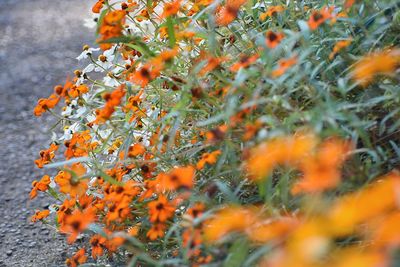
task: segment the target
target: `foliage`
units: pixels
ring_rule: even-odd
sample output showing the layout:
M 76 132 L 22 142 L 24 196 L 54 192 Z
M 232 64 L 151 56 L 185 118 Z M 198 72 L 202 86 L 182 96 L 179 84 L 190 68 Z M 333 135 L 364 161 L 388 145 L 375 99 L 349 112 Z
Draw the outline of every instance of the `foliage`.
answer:
M 49 149 L 43 149 L 35 163 L 40 168 L 57 168 L 58 172 L 54 177 L 47 175 L 32 184 L 31 198 L 44 191 L 56 200 L 49 210 L 37 211 L 32 220 L 55 225 L 71 244 L 83 235 L 82 248 L 66 262 L 70 267 L 85 263 L 89 251 L 94 260 L 115 256 L 131 266 L 382 266 L 396 263 L 400 238 L 397 226 L 400 222 L 399 204 L 400 175 L 396 170 L 400 158 L 399 137 L 400 98 L 398 69 L 400 61 L 399 34 L 399 3 L 393 1 L 288 1 L 204 0 L 163 2 L 159 1 L 114 1 L 100 0 L 93 6 L 100 49 L 85 45 L 78 59 L 90 62 L 85 69 L 74 71 L 74 77 L 57 86 L 49 98 L 40 99 L 33 113 L 38 116 L 50 111 L 58 120 Z M 61 102 L 65 103 L 60 113 L 54 109 Z

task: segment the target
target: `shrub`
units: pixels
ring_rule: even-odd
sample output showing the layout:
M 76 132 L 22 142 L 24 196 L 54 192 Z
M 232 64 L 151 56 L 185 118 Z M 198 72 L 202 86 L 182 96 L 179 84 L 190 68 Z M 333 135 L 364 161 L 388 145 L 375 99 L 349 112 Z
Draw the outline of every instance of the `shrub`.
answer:
M 86 45 L 78 59 L 89 62 L 86 68 L 74 71 L 74 77 L 57 86 L 49 98 L 39 100 L 34 112 L 37 117 L 49 111 L 59 120 L 49 148 L 41 151 L 35 163 L 39 167 L 58 168 L 56 176 L 47 175 L 32 184 L 31 198 L 44 191 L 56 200 L 49 210 L 37 211 L 32 220 L 55 224 L 59 232 L 66 235 L 69 243 L 79 242 L 82 248 L 66 262 L 70 267 L 84 263 L 90 251 L 94 260 L 114 256 L 132 266 L 327 266 L 382 266 L 395 263 L 400 239 L 397 226 L 400 222 L 399 205 L 400 175 L 396 170 L 399 163 L 400 98 L 398 69 L 400 61 L 399 34 L 399 14 L 397 1 L 247 1 L 243 0 L 147 2 L 99 0 L 93 7 L 100 50 Z M 60 114 L 54 108 L 62 102 L 63 106 Z

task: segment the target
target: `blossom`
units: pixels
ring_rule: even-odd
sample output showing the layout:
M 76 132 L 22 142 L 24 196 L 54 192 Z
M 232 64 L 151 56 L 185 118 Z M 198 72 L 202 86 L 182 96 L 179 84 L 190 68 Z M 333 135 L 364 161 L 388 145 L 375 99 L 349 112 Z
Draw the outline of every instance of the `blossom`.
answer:
M 100 13 L 100 12 L 104 5 L 105 0 L 99 0 L 93 5 L 92 9 L 92 12 L 95 13 Z
M 81 54 L 76 58 L 79 62 L 80 61 L 89 57 L 89 55 L 92 55 L 94 51 L 95 52 L 96 52 L 100 50 L 100 48 L 92 48 L 87 45 L 86 44 L 83 48 L 83 50 Z
M 93 124 L 102 124 L 106 122 L 111 116 L 114 112 L 116 107 L 120 105 L 122 101 L 122 99 L 125 95 L 126 91 L 125 88 L 125 84 L 122 84 L 110 93 L 106 93 L 103 97 L 104 98 L 106 102 L 103 108 L 96 110 L 96 120 L 90 123 Z
M 129 147 L 128 156 L 131 157 L 135 157 L 139 155 L 143 155 L 144 154 L 146 150 L 144 146 L 142 144 L 138 143 L 135 144 Z
M 344 4 L 345 9 L 346 8 L 350 8 L 355 4 L 356 0 L 346 0 Z
M 60 186 L 60 192 L 68 194 L 72 197 L 81 196 L 86 193 L 87 187 L 88 189 L 87 179 L 80 178 L 86 173 L 86 168 L 80 163 L 74 163 L 70 169 L 66 169 L 66 171 L 60 171 L 54 178 L 55 183 Z
M 281 76 L 291 67 L 297 63 L 297 56 L 293 56 L 293 57 L 285 59 L 282 59 L 278 61 L 278 68 L 272 71 L 272 77 L 276 78 Z
M 281 12 L 285 10 L 285 8 L 283 6 L 279 5 L 277 6 L 271 6 L 265 11 L 267 12 L 261 13 L 260 17 L 261 18 L 259 19 L 263 21 L 267 19 L 266 18 L 275 16 L 276 14 Z
M 65 264 L 70 267 L 76 267 L 86 262 L 87 261 L 87 257 L 85 254 L 85 250 L 86 249 L 82 248 L 76 252 L 72 257 L 66 260 Z
M 51 181 L 49 176 L 48 175 L 44 175 L 39 182 L 35 180 L 35 181 L 32 182 L 32 187 L 33 187 L 29 195 L 31 200 L 37 196 L 37 191 L 45 192 L 49 187 L 49 185 Z
M 58 103 L 60 99 L 60 97 L 55 94 L 51 94 L 47 99 L 45 98 L 39 99 L 37 104 L 35 108 L 34 109 L 34 115 L 36 116 L 40 116 L 45 112 L 55 107 Z
M 341 234 L 353 231 L 355 226 L 360 223 L 377 216 L 387 211 L 390 211 L 398 206 L 398 193 L 400 189 L 400 174 L 393 172 L 382 177 L 372 184 L 364 189 L 344 196 L 336 201 L 329 211 L 329 223 L 334 227 L 333 230 Z
M 285 238 L 294 230 L 295 230 L 299 223 L 295 218 L 289 217 L 277 217 L 279 218 L 263 219 L 259 219 L 254 225 L 249 225 L 245 232 L 249 239 L 255 242 L 260 243 L 264 243 Z
M 210 153 L 203 153 L 200 160 L 198 162 L 196 166 L 197 169 L 199 170 L 203 169 L 206 164 L 215 164 L 217 161 L 218 156 L 222 153 L 221 152 L 220 150 L 217 150 Z
M 297 165 L 303 159 L 310 154 L 317 144 L 316 138 L 311 134 L 296 134 L 298 135 L 291 136 L 279 137 L 263 143 L 254 148 L 250 153 L 250 156 L 245 165 L 250 177 L 257 179 L 263 178 L 270 173 L 277 164 L 290 164 Z
M 112 38 L 117 37 L 121 35 L 124 28 L 123 29 L 123 24 L 125 20 L 126 12 L 125 12 L 121 10 L 116 10 L 114 11 L 108 12 L 104 17 L 101 24 L 99 31 L 99 32 L 101 36 L 97 41 L 102 42 L 100 41 L 105 41 Z M 104 50 L 110 49 L 112 47 L 112 43 L 101 43 L 100 46 L 101 49 Z
M 73 157 L 78 157 L 87 156 L 90 150 L 96 146 L 96 144 L 91 142 L 92 136 L 91 138 L 90 132 L 89 130 L 85 130 L 85 131 L 73 133 L 71 139 L 64 142 L 66 149 L 64 154 L 67 159 L 69 159 Z
M 139 85 L 142 87 L 144 87 L 150 82 L 160 75 L 160 71 L 163 67 L 159 65 L 154 65 L 150 63 L 148 63 L 144 65 L 138 70 L 137 70 L 128 77 L 130 81 Z
M 279 45 L 279 44 L 284 37 L 284 34 L 282 33 L 276 33 L 272 31 L 268 31 L 266 34 L 266 43 L 267 47 L 271 48 L 272 49 Z
M 75 209 L 71 214 L 67 215 L 66 215 L 65 219 L 60 227 L 60 231 L 65 234 L 68 234 L 68 243 L 74 243 L 79 234 L 86 230 L 89 225 L 95 221 L 96 217 L 95 213 L 93 208 L 90 207 L 82 211 L 78 209 Z
M 162 223 L 174 216 L 175 208 L 171 203 L 170 203 L 164 195 L 160 195 L 157 200 L 151 201 L 148 205 L 149 211 L 150 221 L 154 223 L 156 222 L 160 222 Z
M 95 259 L 100 256 L 102 256 L 104 252 L 104 248 L 107 240 L 106 238 L 102 236 L 97 234 L 98 235 L 93 235 L 89 241 L 92 248 L 92 255 L 93 259 Z
M 330 8 L 326 7 L 325 7 L 321 10 L 314 10 L 311 15 L 308 21 L 308 24 L 311 30 L 315 30 L 322 24 L 327 20 L 333 18 L 332 11 L 333 11 L 333 7 Z
M 58 149 L 59 146 L 53 143 L 52 143 L 49 148 L 50 149 L 45 150 L 41 150 L 39 154 L 40 154 L 40 158 L 36 160 L 35 159 L 35 164 L 36 164 L 38 168 L 43 168 L 43 166 L 51 162 L 54 157 L 55 157 L 55 153 Z
M 50 212 L 49 210 L 43 210 L 41 211 L 36 211 L 34 216 L 32 216 L 31 221 L 33 222 L 37 222 L 38 220 L 42 220 L 47 217 L 49 216 Z
M 350 149 L 350 144 L 341 140 L 331 139 L 332 140 L 327 140 L 320 144 L 317 152 L 313 155 L 308 156 L 301 160 L 300 167 L 304 175 L 304 177 L 292 187 L 292 193 L 297 194 L 301 192 L 306 192 L 310 193 L 314 192 L 318 192 L 336 187 L 340 183 L 341 175 L 340 168 Z
M 348 40 L 343 40 L 336 43 L 334 47 L 332 52 L 330 53 L 329 58 L 330 59 L 332 60 L 335 56 L 337 54 L 342 50 L 350 45 L 352 41 L 351 39 L 346 39 Z
M 213 218 L 206 222 L 204 230 L 205 239 L 209 242 L 215 242 L 223 237 L 228 234 L 235 231 L 243 231 L 249 226 L 255 223 L 256 219 L 256 215 L 253 210 L 234 206 L 230 207 L 226 207 L 220 210 Z
M 164 9 L 162 15 L 161 13 L 161 17 L 165 18 L 170 16 L 175 15 L 178 13 L 180 6 L 181 0 L 177 0 L 169 3 L 165 3 L 164 5 Z
M 183 188 L 187 189 L 191 189 L 193 187 L 195 174 L 195 168 L 191 166 L 184 166 L 186 167 L 181 167 L 173 168 L 165 177 L 161 182 L 163 187 L 166 189 L 171 190 L 175 190 Z
M 259 57 L 259 56 L 260 55 L 256 54 L 251 56 L 243 55 L 241 56 L 239 61 L 233 64 L 230 68 L 231 71 L 236 72 L 240 70 L 242 68 L 246 68 L 256 61 Z
M 381 52 L 376 52 L 365 56 L 355 63 L 354 68 L 351 74 L 352 78 L 356 81 L 365 86 L 372 82 L 375 77 L 379 75 L 393 75 L 395 71 L 398 67 L 400 60 L 400 49 L 395 49 L 393 50 L 385 50 Z
M 240 7 L 246 3 L 246 0 L 227 0 L 224 6 L 220 6 L 217 10 L 216 19 L 215 17 L 216 23 L 216 24 L 222 26 L 226 26 L 232 22 L 236 18 L 239 11 Z
M 156 223 L 152 225 L 152 226 L 149 230 L 146 235 L 150 240 L 156 240 L 156 239 L 164 236 L 165 235 L 166 225 L 162 223 Z

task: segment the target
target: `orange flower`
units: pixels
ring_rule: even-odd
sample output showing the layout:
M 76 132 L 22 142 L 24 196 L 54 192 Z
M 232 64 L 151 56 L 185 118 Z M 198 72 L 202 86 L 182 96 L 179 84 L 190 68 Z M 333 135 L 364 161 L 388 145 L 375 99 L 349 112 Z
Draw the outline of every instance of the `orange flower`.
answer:
M 202 243 L 203 242 L 202 233 L 201 229 L 198 229 L 190 227 L 190 228 L 185 229 L 182 234 L 182 243 L 183 247 L 187 248 L 188 252 L 187 253 L 187 257 L 199 256 L 201 253 L 201 251 L 199 247 Z
M 316 29 L 327 20 L 333 18 L 332 12 L 334 8 L 333 7 L 327 8 L 329 7 L 324 7 L 323 9 L 319 11 L 315 10 L 312 13 L 309 19 L 308 24 L 311 30 L 315 30 Z
M 240 70 L 242 68 L 246 68 L 256 61 L 259 57 L 259 56 L 260 55 L 256 54 L 252 56 L 242 55 L 240 58 L 240 60 L 231 66 L 230 69 L 232 72 L 236 72 Z
M 128 98 L 128 104 L 123 107 L 123 111 L 127 114 L 130 110 L 132 112 L 132 116 L 129 120 L 129 123 L 132 123 L 136 118 L 140 118 L 147 115 L 139 108 L 139 106 L 142 102 L 142 98 L 141 98 L 144 91 L 143 90 L 140 90 L 138 94 L 133 96 L 133 95 Z
M 193 206 L 186 211 L 186 215 L 193 219 L 200 217 L 205 209 L 205 205 L 202 203 L 195 203 Z
M 100 27 L 99 32 L 101 36 L 97 41 L 104 41 L 115 37 L 119 37 L 123 33 L 126 12 L 121 10 L 116 10 L 110 12 L 105 15 L 102 22 Z M 113 44 L 109 43 L 100 43 L 100 45 L 99 45 L 102 50 L 106 50 L 111 48 Z
M 317 153 L 303 159 L 300 164 L 300 168 L 305 176 L 292 187 L 292 193 L 296 194 L 304 192 L 309 193 L 318 192 L 336 187 L 340 181 L 341 175 L 340 168 L 350 149 L 349 143 L 340 140 L 332 139 L 324 142 L 318 149 Z
M 293 57 L 286 59 L 282 59 L 278 61 L 278 68 L 272 71 L 272 77 L 275 78 L 279 77 L 285 73 L 291 67 L 297 63 L 297 56 L 293 56 Z
M 156 240 L 156 239 L 164 236 L 165 235 L 166 225 L 162 223 L 156 223 L 152 225 L 152 226 L 149 230 L 146 235 L 150 240 Z
M 40 154 L 40 159 L 35 160 L 35 164 L 39 167 L 37 168 L 43 168 L 43 166 L 51 162 L 51 161 L 55 156 L 55 151 L 59 150 L 58 149 L 58 145 L 52 143 L 49 148 L 50 149 L 45 150 L 41 150 L 39 154 Z
M 250 240 L 259 243 L 265 243 L 274 240 L 283 238 L 289 234 L 298 225 L 298 221 L 296 219 L 289 217 L 281 217 L 283 218 L 264 220 L 253 225 L 249 225 L 248 230 L 247 228 L 246 233 Z
M 60 97 L 55 94 L 52 94 L 48 97 L 50 98 L 45 99 L 43 98 L 38 100 L 38 102 L 35 108 L 34 107 L 34 112 L 33 112 L 35 116 L 40 116 L 45 112 L 50 109 L 54 108 L 58 103 L 60 99 Z
M 179 52 L 178 47 L 175 47 L 175 48 L 162 51 L 161 53 L 151 60 L 151 64 L 154 66 L 158 66 L 158 70 L 159 68 L 160 70 L 164 68 L 164 64 L 172 62 L 172 60 L 178 53 Z
M 228 59 L 225 57 L 215 57 L 210 56 L 206 57 L 206 65 L 199 71 L 199 75 L 202 76 L 203 76 L 209 72 L 213 71 L 215 69 L 220 66 L 220 64 L 226 61 Z
M 164 195 L 160 195 L 157 200 L 155 200 L 151 201 L 148 205 L 149 211 L 150 221 L 154 223 L 157 222 L 164 222 L 174 216 L 175 208 L 167 199 Z
M 66 265 L 70 267 L 76 267 L 86 262 L 87 261 L 87 257 L 85 254 L 85 250 L 86 249 L 82 248 L 76 252 L 72 257 L 66 260 Z
M 60 224 L 64 224 L 65 220 L 66 217 L 72 213 L 74 206 L 75 208 L 76 200 L 74 199 L 65 199 L 62 205 L 60 205 L 58 210 L 57 213 L 57 222 Z
M 104 252 L 103 247 L 105 247 L 106 242 L 107 240 L 106 238 L 101 236 L 101 235 L 96 234 L 91 237 L 90 242 L 92 249 L 92 255 L 93 259 L 97 259 L 97 257 L 102 256 Z
M 100 12 L 104 5 L 104 0 L 99 0 L 93 5 L 92 10 L 93 13 L 98 13 L 96 14 L 100 13 Z
M 371 223 L 371 227 L 368 228 L 368 232 L 366 234 L 373 243 L 373 246 L 378 247 L 398 247 L 400 244 L 400 234 L 398 228 L 400 221 L 400 211 L 394 211 L 383 218 L 379 218 L 377 223 Z
M 388 258 L 383 251 L 381 251 L 370 249 L 366 246 L 364 248 L 349 246 L 342 249 L 336 251 L 330 255 L 331 260 L 330 264 L 324 266 L 346 267 L 350 266 L 359 267 L 376 267 L 393 266 L 389 262 Z
M 138 70 L 131 74 L 130 73 L 129 80 L 132 82 L 139 85 L 139 86 L 144 87 L 150 82 L 160 75 L 161 66 L 156 66 L 149 63 L 147 63 Z
M 279 45 L 281 41 L 284 37 L 284 34 L 282 33 L 276 33 L 272 31 L 268 31 L 266 34 L 266 43 L 267 47 L 271 48 L 272 49 Z
M 88 86 L 83 84 L 79 85 L 80 86 L 73 85 L 71 88 L 68 92 L 68 95 L 72 98 L 76 98 L 81 95 L 87 93 L 89 90 Z
M 188 189 L 192 188 L 194 183 L 195 171 L 194 167 L 190 166 L 185 166 L 187 167 L 180 167 L 172 169 L 168 174 L 163 176 L 160 180 L 160 182 L 163 188 L 167 190 L 176 190 L 181 189 L 183 188 Z
M 218 10 L 217 8 L 217 13 L 215 18 L 216 24 L 222 26 L 226 26 L 232 22 L 236 18 L 239 11 L 240 7 L 246 3 L 246 0 L 227 0 L 224 6 L 219 6 Z
M 228 129 L 228 126 L 226 125 L 221 125 L 207 132 L 206 135 L 207 142 L 211 143 L 223 140 Z
M 347 195 L 337 200 L 331 209 L 328 216 L 334 231 L 343 234 L 351 233 L 356 225 L 398 207 L 398 194 L 400 191 L 400 174 L 393 172 L 381 178 L 366 188 L 359 191 Z
M 137 143 L 129 147 L 128 156 L 131 157 L 135 157 L 141 155 L 143 155 L 146 151 L 145 147 L 141 144 L 139 143 Z
M 317 141 L 316 137 L 310 134 L 299 134 L 293 136 L 279 137 L 263 143 L 259 145 L 251 151 L 250 157 L 246 162 L 245 166 L 251 178 L 259 179 L 264 178 L 271 172 L 276 165 L 281 164 L 292 164 L 296 165 L 308 155 L 316 147 Z
M 336 43 L 334 47 L 332 52 L 330 53 L 329 58 L 331 61 L 335 56 L 335 55 L 339 53 L 342 50 L 350 45 L 352 41 L 351 39 L 346 39 L 348 40 L 343 40 Z
M 109 255 L 112 255 L 112 253 L 117 251 L 125 242 L 125 238 L 123 237 L 118 236 L 110 238 L 109 238 L 105 244 L 105 246 L 109 253 Z M 106 234 L 108 235 L 112 234 L 110 232 L 105 229 Z
M 42 220 L 47 217 L 49 216 L 50 212 L 49 210 L 43 210 L 41 211 L 36 211 L 34 216 L 32 216 L 31 221 L 33 222 L 37 222 L 38 220 Z
M 347 9 L 351 8 L 354 4 L 355 4 L 356 0 L 346 0 L 344 4 L 344 7 Z
M 352 78 L 361 84 L 365 86 L 369 84 L 377 75 L 387 75 L 389 76 L 394 74 L 396 70 L 399 66 L 400 60 L 400 49 L 395 49 L 393 50 L 387 50 L 380 52 L 376 52 L 371 54 L 364 57 L 355 64 L 354 69 L 352 73 Z
M 161 16 L 163 18 L 170 17 L 168 16 L 176 15 L 178 12 L 180 8 L 181 0 L 176 0 L 174 1 L 169 3 L 165 3 L 164 6 L 163 12 Z
M 221 154 L 221 151 L 219 150 L 217 150 L 210 153 L 203 153 L 200 160 L 198 162 L 196 166 L 197 169 L 200 170 L 204 168 L 205 164 L 215 164 L 219 155 Z
M 54 88 L 55 95 L 56 94 L 60 96 L 60 98 L 65 98 L 67 102 L 68 100 L 69 102 L 69 98 L 68 93 L 70 89 L 74 86 L 74 84 L 70 79 L 68 76 L 64 85 L 65 86 L 60 85 L 56 85 Z
M 87 179 L 79 178 L 86 173 L 86 168 L 80 163 L 74 163 L 70 169 L 66 169 L 66 171 L 61 171 L 55 176 L 54 180 L 60 187 L 60 192 L 68 194 L 72 197 L 81 196 L 86 193 L 88 187 L 88 183 Z
M 32 187 L 33 187 L 30 193 L 30 199 L 32 199 L 36 197 L 37 195 L 37 191 L 41 191 L 42 192 L 46 191 L 49 187 L 48 187 L 51 181 L 49 176 L 48 175 L 44 175 L 39 182 L 35 180 L 35 181 L 32 182 Z
M 95 147 L 97 143 L 91 143 L 90 141 L 92 137 L 90 136 L 90 132 L 91 131 L 88 130 L 81 132 L 75 132 L 72 136 L 71 140 L 66 141 L 64 144 L 67 148 L 64 154 L 67 159 L 69 159 L 73 157 L 78 157 L 87 156 L 89 151 Z
M 280 6 L 270 6 L 265 12 L 260 15 L 260 20 L 262 21 L 266 20 L 267 17 L 272 17 L 276 15 L 276 14 L 281 12 L 284 11 L 284 7 L 279 5 Z
M 106 122 L 111 116 L 114 112 L 116 107 L 120 105 L 122 101 L 122 99 L 125 95 L 126 91 L 125 88 L 125 84 L 122 84 L 110 93 L 105 94 L 103 97 L 106 102 L 104 107 L 101 109 L 96 110 L 96 120 L 90 123 L 93 124 L 102 124 Z
M 256 215 L 253 210 L 240 207 L 236 207 L 226 207 L 221 210 L 211 219 L 205 222 L 204 229 L 205 239 L 210 242 L 215 242 L 217 241 L 226 235 L 234 231 L 244 231 L 248 227 L 254 224 L 256 220 Z
M 79 234 L 83 232 L 89 225 L 95 221 L 96 217 L 95 213 L 93 208 L 90 207 L 82 211 L 78 210 L 79 209 L 74 210 L 71 214 L 66 216 L 64 222 L 60 227 L 60 231 L 65 234 L 69 235 L 67 240 L 69 244 L 74 243 Z

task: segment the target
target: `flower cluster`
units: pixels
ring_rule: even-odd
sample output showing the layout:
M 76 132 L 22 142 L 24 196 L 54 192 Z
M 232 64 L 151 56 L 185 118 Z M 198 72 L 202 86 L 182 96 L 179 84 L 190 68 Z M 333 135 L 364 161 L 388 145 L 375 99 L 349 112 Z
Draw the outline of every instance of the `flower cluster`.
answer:
M 36 211 L 31 220 L 54 225 L 67 239 L 68 244 L 77 243 L 80 249 L 65 262 L 69 266 L 77 266 L 87 261 L 90 253 L 92 262 L 114 257 L 132 266 L 387 266 L 399 263 L 400 236 L 396 227 L 399 223 L 400 174 L 396 171 L 400 158 L 399 85 L 400 48 L 398 44 L 399 14 L 397 1 L 329 1 L 329 7 L 320 1 L 175 0 L 171 1 L 98 0 L 92 8 L 94 19 L 86 24 L 95 28 L 99 49 L 86 44 L 77 59 L 87 63 L 62 85 L 57 85 L 50 96 L 39 100 L 33 112 L 38 117 L 49 111 L 58 121 L 51 142 L 40 152 L 35 164 L 40 168 L 56 168 L 58 173 L 49 173 L 32 183 L 31 199 L 46 193 L 55 199 L 48 209 Z

